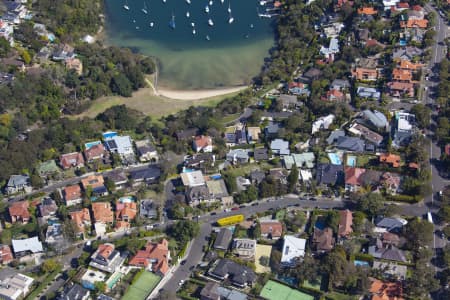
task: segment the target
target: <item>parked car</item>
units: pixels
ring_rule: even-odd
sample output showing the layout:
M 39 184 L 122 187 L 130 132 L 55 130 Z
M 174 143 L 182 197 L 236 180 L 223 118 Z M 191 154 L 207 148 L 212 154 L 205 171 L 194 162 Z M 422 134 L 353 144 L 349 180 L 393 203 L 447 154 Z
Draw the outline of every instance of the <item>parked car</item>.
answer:
M 239 207 L 234 207 L 230 209 L 233 211 L 239 210 Z

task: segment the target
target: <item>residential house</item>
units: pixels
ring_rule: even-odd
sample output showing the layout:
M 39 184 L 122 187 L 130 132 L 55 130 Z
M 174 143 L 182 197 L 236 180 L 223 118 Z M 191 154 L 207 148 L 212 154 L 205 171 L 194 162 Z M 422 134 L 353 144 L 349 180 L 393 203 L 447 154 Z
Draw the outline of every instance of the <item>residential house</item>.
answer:
M 309 96 L 311 92 L 310 91 L 309 86 L 307 83 L 295 81 L 294 82 L 290 82 L 288 85 L 288 90 L 292 95 L 299 96 Z M 296 107 L 300 106 L 301 104 L 301 102 L 297 102 L 293 105 Z
M 416 47 L 408 46 L 407 47 L 401 48 L 398 49 L 393 52 L 393 60 L 396 61 L 406 60 L 410 61 L 417 57 L 422 55 L 424 51 Z
M 97 283 L 105 283 L 106 281 L 107 275 L 103 272 L 92 269 L 88 269 L 81 277 L 79 280 L 83 288 L 95 291 Z
M 82 75 L 83 69 L 83 65 L 81 60 L 77 58 L 71 57 L 69 57 L 64 60 L 65 66 L 68 70 L 73 70 L 80 76 Z
M 2 283 L 0 286 L 0 299 L 15 300 L 24 299 L 31 290 L 31 288 L 35 280 L 32 278 L 17 272 L 15 270 L 8 268 L 0 270 L 0 282 Z
M 325 164 L 320 164 L 317 166 L 316 173 L 316 180 L 319 186 L 320 185 L 340 186 L 344 184 L 345 177 L 343 165 Z
M 334 102 L 345 102 L 348 100 L 350 100 L 350 96 L 349 94 L 345 94 L 341 91 L 336 89 L 331 89 L 328 91 L 327 92 L 325 97 L 327 101 Z
M 231 281 L 232 284 L 238 287 L 243 288 L 247 286 L 252 286 L 256 280 L 256 275 L 252 269 L 248 267 L 239 264 L 229 259 L 224 258 L 218 261 L 213 268 L 213 269 L 208 272 L 209 275 L 219 280 L 223 280 L 227 279 Z
M 335 241 L 334 241 L 332 229 L 328 227 L 323 229 L 323 230 L 316 227 L 315 226 L 313 236 L 313 240 L 312 240 L 315 251 L 320 252 L 327 252 L 333 249 Z
M 58 208 L 56 202 L 52 199 L 48 197 L 45 197 L 42 201 L 38 207 L 39 211 L 39 216 L 45 221 L 46 221 L 50 218 L 55 216 L 57 212 Z
M 345 26 L 343 23 L 339 22 L 335 22 L 331 24 L 322 28 L 323 32 L 327 38 L 334 38 L 338 37 L 343 28 L 345 28 Z
M 286 174 L 284 169 L 280 168 L 274 168 L 269 170 L 269 176 L 270 176 L 275 180 L 277 180 L 281 182 L 281 184 L 287 184 L 287 174 Z
M 407 144 L 410 140 L 414 132 L 415 128 L 415 115 L 403 112 L 398 112 L 395 114 L 396 126 L 394 134 L 393 144 L 396 148 Z
M 309 68 L 303 75 L 303 77 L 307 79 L 310 83 L 311 82 L 314 80 L 318 80 L 322 75 L 322 71 L 319 70 L 319 69 L 312 67 L 313 68 Z
M 140 201 L 140 206 L 139 213 L 141 218 L 153 218 L 153 219 L 157 218 L 158 214 L 158 213 L 156 205 L 153 200 L 148 199 L 144 199 Z
M 392 72 L 392 80 L 396 81 L 405 82 L 410 82 L 413 80 L 413 76 L 411 71 L 407 69 L 398 68 L 394 68 Z
M 403 295 L 403 287 L 401 282 L 384 282 L 375 278 L 371 278 L 371 284 L 369 292 L 370 292 L 372 300 L 404 300 Z
M 91 218 L 90 214 L 89 209 L 85 208 L 82 209 L 77 211 L 70 212 L 69 214 L 73 223 L 75 224 L 76 228 L 76 233 L 79 235 L 84 237 L 86 235 L 84 234 L 88 229 L 89 231 L 92 224 L 91 223 Z
M 115 153 L 119 155 L 120 156 L 122 160 L 133 162 L 134 156 L 135 155 L 132 142 L 130 136 L 120 136 L 116 135 L 112 137 L 107 139 L 106 139 L 104 143 L 105 143 L 106 147 L 111 153 Z
M 221 228 L 215 240 L 213 247 L 214 249 L 227 250 L 228 250 L 230 243 L 232 239 L 233 234 L 230 229 L 226 228 Z
M 83 157 L 81 153 L 77 152 L 72 152 L 74 153 L 70 153 L 61 155 L 59 162 L 60 162 L 61 167 L 65 170 L 72 168 L 72 167 L 77 168 L 83 167 L 85 162 Z
M 11 249 L 9 245 L 4 245 L 0 244 L 0 264 L 4 265 L 8 264 L 14 259 L 13 256 Z
M 266 138 L 271 139 L 276 138 L 281 127 L 280 126 L 277 122 L 269 122 L 269 123 L 264 129 L 264 133 Z
M 81 184 L 85 192 L 91 191 L 92 195 L 103 196 L 108 194 L 108 192 L 104 184 L 104 179 L 102 175 L 91 175 L 81 179 Z
M 91 162 L 95 160 L 99 160 L 104 158 L 105 156 L 105 149 L 103 145 L 103 144 L 100 143 L 87 148 L 83 151 L 84 155 L 85 158 L 87 162 Z
M 335 129 L 337 130 L 332 131 L 326 141 L 328 145 L 332 145 L 332 144 L 336 143 L 340 136 L 341 137 L 345 137 L 345 131 L 339 129 Z
M 329 45 L 328 47 L 322 46 L 319 51 L 326 59 L 330 62 L 334 61 L 334 55 L 340 52 L 339 45 L 339 41 L 338 39 L 333 37 L 333 38 L 330 39 Z
M 57 165 L 55 161 L 56 160 L 49 160 L 44 162 L 43 162 L 38 166 L 37 171 L 40 177 L 45 177 L 57 174 L 60 170 Z
M 185 157 L 184 164 L 185 167 L 189 169 L 204 169 L 208 167 L 214 166 L 215 160 L 215 155 L 211 153 L 199 153 L 191 156 Z
M 67 44 L 63 44 L 59 46 L 58 47 L 54 53 L 52 59 L 56 61 L 64 61 L 67 59 L 75 58 L 76 55 L 73 47 Z
M 289 142 L 281 139 L 276 139 L 271 142 L 270 148 L 273 154 L 280 155 L 289 155 L 290 153 L 289 146 Z
M 96 251 L 92 254 L 90 263 L 89 264 L 90 266 L 105 272 L 112 273 L 116 272 L 122 265 L 125 260 L 126 256 L 125 257 L 121 256 L 119 251 L 115 249 L 115 245 L 110 243 L 105 243 L 99 245 Z
M 244 149 L 231 149 L 227 154 L 225 159 L 235 165 L 238 164 L 244 164 L 249 162 L 249 154 L 248 150 Z
M 159 166 L 152 165 L 147 168 L 139 170 L 135 170 L 130 172 L 130 178 L 133 182 L 133 186 L 135 186 L 139 185 L 143 183 L 148 184 L 153 184 L 157 182 L 161 175 L 161 170 Z
M 351 211 L 347 209 L 339 211 L 339 218 L 338 233 L 338 237 L 343 238 L 347 238 L 353 232 L 352 228 L 353 222 L 353 216 Z
M 250 177 L 251 183 L 255 185 L 259 185 L 265 179 L 266 175 L 264 171 L 258 170 L 253 170 L 252 172 L 251 170 Z
M 401 166 L 400 165 L 401 160 L 400 156 L 395 154 L 389 153 L 382 153 L 380 154 L 379 155 L 379 160 L 380 164 L 385 164 L 393 168 L 397 168 Z
M 312 131 L 311 133 L 313 134 L 323 129 L 328 129 L 329 127 L 333 122 L 335 118 L 336 117 L 332 114 L 329 114 L 329 115 L 321 117 L 314 122 L 313 121 L 312 127 Z
M 228 147 L 232 147 L 236 145 L 245 144 L 247 143 L 247 139 L 245 126 L 241 123 L 239 123 L 233 126 L 226 127 L 225 130 L 224 136 L 226 144 Z
M 135 141 L 135 143 L 140 162 L 157 161 L 158 159 L 158 154 L 155 147 L 154 147 L 150 141 L 151 140 L 145 139 L 147 140 Z
M 236 290 L 222 287 L 216 282 L 207 282 L 203 288 L 200 293 L 200 300 L 246 300 L 248 299 L 247 295 Z
M 201 136 L 196 136 L 193 141 L 193 148 L 195 152 L 212 152 L 213 148 L 212 138 L 208 136 L 200 135 Z
M 336 147 L 339 149 L 348 151 L 353 152 L 360 153 L 364 152 L 365 146 L 365 145 L 364 141 L 359 138 L 355 137 L 342 136 L 338 137 L 336 143 Z
M 375 15 L 379 12 L 373 7 L 362 7 L 357 10 L 358 14 L 363 15 Z
M 401 192 L 400 186 L 401 182 L 401 177 L 397 174 L 389 172 L 386 172 L 381 175 L 380 182 L 380 184 L 385 188 L 387 193 L 392 194 L 396 194 Z
M 314 166 L 315 161 L 315 157 L 313 152 L 304 152 L 306 153 L 297 154 L 293 154 L 288 156 L 284 156 L 283 159 L 284 164 L 286 168 L 286 169 L 290 170 L 295 164 L 297 168 L 303 168 L 312 169 Z
M 14 202 L 10 205 L 8 209 L 12 224 L 13 223 L 17 223 L 19 222 L 23 224 L 28 223 L 31 217 L 31 215 L 29 211 L 29 202 L 25 200 L 25 201 Z
M 43 246 L 38 237 L 37 236 L 29 238 L 17 240 L 13 239 L 11 241 L 13 250 L 16 257 L 22 257 L 29 254 L 30 253 L 34 254 L 38 253 L 43 252 Z
M 380 217 L 382 218 L 377 218 L 375 221 L 376 228 L 375 229 L 376 232 L 389 232 L 400 231 L 407 223 L 407 221 L 403 219 L 399 218 L 387 218 Z
M 366 171 L 367 170 L 363 168 L 347 167 L 346 167 L 344 171 L 345 173 L 345 190 L 347 191 L 354 192 L 358 191 L 361 186 L 363 186 L 363 183 L 362 176 Z
M 348 80 L 346 79 L 336 79 L 331 83 L 330 88 L 332 90 L 344 91 L 350 89 L 351 86 Z
M 401 0 L 384 0 L 382 1 L 383 3 L 384 9 L 385 11 L 390 10 L 393 8 L 395 8 L 400 1 Z
M 164 239 L 157 243 L 151 242 L 147 243 L 144 250 L 139 250 L 133 258 L 129 261 L 129 265 L 133 266 L 142 267 L 148 269 L 161 276 L 165 276 L 168 272 L 170 268 L 169 266 L 170 256 L 170 252 L 168 248 L 168 240 Z
M 125 173 L 121 170 L 115 170 L 111 172 L 109 172 L 106 176 L 107 180 L 111 181 L 113 183 L 116 190 L 119 190 L 124 188 L 128 181 L 128 179 Z
M 288 110 L 297 107 L 299 103 L 296 95 L 291 95 L 281 94 L 277 99 L 277 101 L 281 102 L 282 106 L 284 110 Z
M 372 268 L 381 272 L 382 272 L 383 276 L 389 278 L 399 280 L 404 280 L 406 279 L 407 271 L 407 266 L 398 264 L 393 262 L 385 262 L 375 261 L 373 262 L 373 266 Z
M 377 130 L 386 131 L 386 130 L 389 126 L 388 120 L 384 114 L 376 110 L 365 110 L 363 111 L 362 111 L 358 118 L 359 123 L 360 122 L 364 122 L 364 124 L 372 128 L 372 127 L 376 129 Z
M 221 179 L 212 179 L 208 180 L 205 182 L 208 189 L 210 193 L 210 197 L 213 199 L 221 200 L 225 197 L 228 197 L 229 195 L 227 190 L 226 185 L 224 180 L 220 178 Z M 211 176 L 214 177 L 214 176 L 215 175 Z
M 388 81 L 387 86 L 389 89 L 391 96 L 396 97 L 414 97 L 415 93 L 414 84 L 410 82 L 406 82 L 392 81 L 394 82 L 389 82 Z
M 259 141 L 261 133 L 261 128 L 259 127 L 247 127 L 247 135 L 248 143 L 256 143 Z
M 306 244 L 306 239 L 298 238 L 294 236 L 290 235 L 285 235 L 283 243 L 282 255 L 280 263 L 284 266 L 293 267 L 297 264 L 299 260 L 303 258 L 305 254 Z
M 379 259 L 395 261 L 402 262 L 407 262 L 404 252 L 395 246 L 388 243 L 384 243 L 381 239 L 377 238 L 371 241 L 370 240 L 369 246 L 368 253 L 374 257 Z
M 373 100 L 380 100 L 381 96 L 381 92 L 379 92 L 376 88 L 360 86 L 356 88 L 358 89 L 357 90 L 356 93 L 358 97 Z
M 397 66 L 397 68 L 405 70 L 410 70 L 408 71 L 416 72 L 421 69 L 424 65 L 425 64 L 418 63 L 414 63 L 408 60 L 400 60 Z
M 184 141 L 192 139 L 198 134 L 199 130 L 198 128 L 189 128 L 182 131 L 176 132 L 175 135 L 177 141 Z
M 233 240 L 232 248 L 233 254 L 237 255 L 239 258 L 244 259 L 253 259 L 255 258 L 256 248 L 256 240 L 248 239 L 239 239 L 239 238 Z
M 383 136 L 358 123 L 353 123 L 348 130 L 351 133 L 359 137 L 363 138 L 367 141 L 377 146 L 380 146 L 383 140 Z
M 378 69 L 373 69 L 357 67 L 351 72 L 353 77 L 357 80 L 366 81 L 375 81 L 379 79 L 380 74 Z
M 92 206 L 93 217 L 95 222 L 107 224 L 112 224 L 114 220 L 114 215 L 111 206 L 112 205 L 108 202 L 95 202 L 91 204 Z
M 121 221 L 130 222 L 136 217 L 137 213 L 137 203 L 133 201 L 122 201 L 120 198 L 116 203 L 116 220 Z
M 28 193 L 32 191 L 32 188 L 30 178 L 28 175 L 11 175 L 9 179 L 5 189 L 7 194 L 9 195 L 21 192 Z
M 82 196 L 81 189 L 80 185 L 77 184 L 75 185 L 68 186 L 63 189 L 63 197 L 67 206 L 71 206 L 82 203 Z
M 274 220 L 270 220 L 266 221 L 267 220 L 261 220 L 259 225 L 260 227 L 261 237 L 267 239 L 278 239 L 282 236 L 283 230 L 282 224 L 278 221 Z
M 90 299 L 90 291 L 75 283 L 71 283 L 69 284 L 64 286 L 63 292 L 55 299 L 60 300 L 86 300 Z
M 267 160 L 269 159 L 268 150 L 265 148 L 256 148 L 253 153 L 254 159 L 257 162 Z
M 400 27 L 403 28 L 419 28 L 426 29 L 428 26 L 428 20 L 424 19 L 411 19 L 411 18 L 406 21 L 400 21 Z
M 47 227 L 45 243 L 59 249 L 63 247 L 64 246 L 65 240 L 63 234 L 63 229 L 61 224 L 59 223 L 53 223 Z

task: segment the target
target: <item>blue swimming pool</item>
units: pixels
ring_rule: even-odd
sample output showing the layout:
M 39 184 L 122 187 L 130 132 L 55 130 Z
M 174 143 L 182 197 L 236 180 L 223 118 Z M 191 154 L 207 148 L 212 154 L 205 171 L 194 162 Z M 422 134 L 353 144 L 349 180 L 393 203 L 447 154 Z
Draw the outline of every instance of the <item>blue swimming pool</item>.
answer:
M 347 156 L 347 166 L 354 167 L 356 167 L 356 158 L 357 160 L 356 156 Z
M 85 149 L 87 150 L 96 145 L 101 144 L 101 141 L 95 141 L 91 142 L 85 143 Z
M 366 267 L 370 266 L 368 262 L 365 261 L 355 260 L 354 263 L 355 266 L 368 266 Z
M 117 132 L 111 131 L 107 131 L 109 132 L 104 132 L 102 135 L 104 139 L 109 139 L 114 137 L 118 135 Z
M 338 153 L 328 153 L 328 156 L 330 160 L 331 164 L 336 165 L 341 165 L 342 163 L 341 159 Z
M 135 202 L 135 197 L 131 196 L 127 196 L 119 198 L 119 202 L 122 203 L 128 203 Z

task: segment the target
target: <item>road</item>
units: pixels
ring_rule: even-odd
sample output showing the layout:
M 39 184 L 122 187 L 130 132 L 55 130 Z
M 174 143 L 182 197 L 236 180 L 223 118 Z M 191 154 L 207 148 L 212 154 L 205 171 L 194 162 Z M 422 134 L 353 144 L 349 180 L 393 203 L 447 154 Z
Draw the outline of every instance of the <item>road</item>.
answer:
M 12 202 L 19 201 L 23 199 L 28 196 L 40 193 L 49 193 L 66 186 L 76 184 L 80 182 L 83 177 L 94 174 L 107 176 L 109 174 L 113 172 L 120 171 L 128 172 L 133 171 L 137 171 L 149 167 L 150 163 L 145 164 L 140 164 L 128 167 L 122 167 L 102 172 L 90 173 L 75 177 L 69 178 L 64 180 L 52 182 L 52 183 L 40 189 L 34 190 L 30 193 L 17 195 L 4 199 L 4 201 Z

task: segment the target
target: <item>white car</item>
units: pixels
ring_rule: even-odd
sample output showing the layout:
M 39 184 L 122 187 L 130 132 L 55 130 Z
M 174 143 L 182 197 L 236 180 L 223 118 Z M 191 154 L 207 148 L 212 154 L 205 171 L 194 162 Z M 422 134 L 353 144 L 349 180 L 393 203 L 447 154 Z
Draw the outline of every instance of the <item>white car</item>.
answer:
M 184 284 L 184 280 L 179 280 L 181 281 L 177 284 L 180 286 L 182 286 Z

